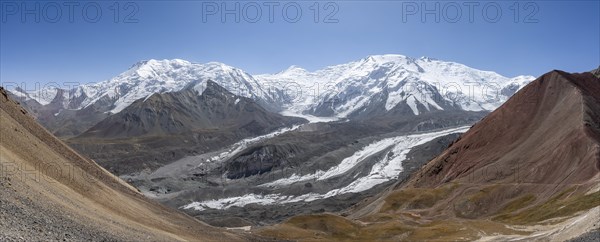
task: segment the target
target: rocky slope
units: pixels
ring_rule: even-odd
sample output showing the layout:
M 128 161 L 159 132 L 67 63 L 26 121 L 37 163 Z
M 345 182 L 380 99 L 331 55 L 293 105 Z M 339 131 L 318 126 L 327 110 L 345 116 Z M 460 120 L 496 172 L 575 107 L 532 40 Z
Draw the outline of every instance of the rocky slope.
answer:
M 211 227 L 177 211 L 163 206 L 149 200 L 143 196 L 134 188 L 104 170 L 93 161 L 85 158 L 74 151 L 36 123 L 32 117 L 15 102 L 10 99 L 4 89 L 0 89 L 0 168 L 0 241 L 46 241 L 51 240 L 74 241 L 90 240 L 97 241 L 146 241 L 151 240 L 164 241 L 195 240 L 216 241 L 229 240 L 233 241 L 253 239 L 248 236 Z
M 429 162 L 406 182 L 398 184 L 381 195 L 346 212 L 347 217 L 329 214 L 294 217 L 281 225 L 261 230 L 262 234 L 286 238 L 306 240 L 353 239 L 424 240 L 548 240 L 555 241 L 566 240 L 599 228 L 600 190 L 600 79 L 590 73 L 572 74 L 559 71 L 553 71 L 542 76 L 521 90 L 508 101 L 473 127 L 437 157 Z

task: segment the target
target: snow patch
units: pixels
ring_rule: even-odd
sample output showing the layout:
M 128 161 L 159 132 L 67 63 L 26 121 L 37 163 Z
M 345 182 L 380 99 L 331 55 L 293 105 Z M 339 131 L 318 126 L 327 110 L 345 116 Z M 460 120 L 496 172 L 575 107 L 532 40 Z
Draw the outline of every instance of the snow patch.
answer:
M 279 113 L 284 116 L 294 117 L 298 117 L 303 118 L 309 121 L 309 123 L 319 123 L 332 122 L 340 120 L 340 118 L 338 117 L 319 117 L 307 114 L 303 114 L 297 113 L 291 110 L 286 110 Z
M 417 102 L 414 96 L 410 96 L 406 101 L 407 101 L 407 103 L 415 115 L 419 115 L 419 111 L 418 109 Z

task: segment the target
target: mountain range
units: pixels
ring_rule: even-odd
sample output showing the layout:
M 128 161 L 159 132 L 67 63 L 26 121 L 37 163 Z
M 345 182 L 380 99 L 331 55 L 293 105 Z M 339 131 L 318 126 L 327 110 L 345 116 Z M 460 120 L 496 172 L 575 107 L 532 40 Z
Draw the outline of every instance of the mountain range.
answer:
M 215 151 L 246 138 L 267 134 L 278 129 L 303 122 L 352 121 L 350 125 L 335 125 L 352 131 L 338 138 L 342 141 L 394 131 L 423 131 L 473 123 L 500 104 L 534 77 L 527 76 L 507 78 L 493 72 L 477 70 L 457 63 L 441 61 L 425 57 L 417 59 L 400 55 L 381 55 L 368 57 L 350 63 L 332 66 L 312 72 L 294 66 L 276 74 L 252 75 L 240 69 L 214 62 L 199 64 L 177 59 L 140 61 L 121 74 L 109 80 L 97 83 L 80 85 L 68 90 L 52 87 L 29 91 L 24 87 L 15 86 L 10 91 L 41 124 L 81 152 L 94 159 L 112 172 L 121 175 L 148 169 L 152 170 L 181 158 Z M 314 153 L 307 151 L 303 153 L 318 156 L 342 147 L 340 143 Z M 318 142 L 330 142 L 317 138 Z
M 417 59 L 400 55 L 382 55 L 368 57 L 350 63 L 332 66 L 314 72 L 310 72 L 295 66 L 276 74 L 252 75 L 240 69 L 220 63 L 197 64 L 182 60 L 151 60 L 138 62 L 126 71 L 112 79 L 92 84 L 83 84 L 67 90 L 54 87 L 49 87 L 28 91 L 22 86 L 7 87 L 17 100 L 21 101 L 50 131 L 60 136 L 70 137 L 77 136 L 112 114 L 118 113 L 140 99 L 144 100 L 155 94 L 180 91 L 186 88 L 195 89 L 200 94 L 210 79 L 231 93 L 243 97 L 250 98 L 267 110 L 293 116 L 364 119 L 392 114 L 401 115 L 418 115 L 423 113 L 444 110 L 487 111 L 494 110 L 514 93 L 534 78 L 530 76 L 505 77 L 493 72 L 477 70 L 457 63 L 441 61 L 425 57 Z

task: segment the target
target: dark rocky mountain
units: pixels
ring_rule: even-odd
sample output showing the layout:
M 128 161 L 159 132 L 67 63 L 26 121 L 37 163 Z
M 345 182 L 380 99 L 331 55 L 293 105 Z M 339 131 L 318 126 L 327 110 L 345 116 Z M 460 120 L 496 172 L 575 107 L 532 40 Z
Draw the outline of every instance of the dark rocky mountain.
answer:
M 233 94 L 212 81 L 208 81 L 206 87 L 201 94 L 194 89 L 192 85 L 177 92 L 154 94 L 144 99 L 139 99 L 120 112 L 112 115 L 103 120 L 79 136 L 69 139 L 68 143 L 83 153 L 98 161 L 101 165 L 118 174 L 139 171 L 147 168 L 154 169 L 185 156 L 207 152 L 233 143 L 241 139 L 261 135 L 285 127 L 306 122 L 303 118 L 287 117 L 267 111 L 251 99 L 238 96 Z
M 241 129 L 252 135 L 259 135 L 278 128 L 302 122 L 299 118 L 286 117 L 267 111 L 251 99 L 235 95 L 223 88 L 213 81 L 207 81 L 206 88 L 201 94 L 193 88 L 185 88 L 181 91 L 161 94 L 154 94 L 144 99 L 139 99 L 120 112 L 110 116 L 80 135 L 77 139 L 89 137 L 110 139 L 119 138 L 172 135 L 188 132 L 198 132 L 204 130 L 220 130 L 232 132 Z

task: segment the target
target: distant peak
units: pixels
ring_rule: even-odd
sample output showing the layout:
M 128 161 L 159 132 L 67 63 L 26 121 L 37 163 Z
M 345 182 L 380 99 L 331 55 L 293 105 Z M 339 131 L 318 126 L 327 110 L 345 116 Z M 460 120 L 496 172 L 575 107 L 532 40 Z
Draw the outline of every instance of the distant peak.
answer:
M 226 72 L 233 72 L 239 70 L 236 68 L 220 62 L 218 62 L 212 61 L 214 62 L 209 62 L 205 64 L 213 68 L 218 68 Z
M 209 79 L 210 80 L 207 80 L 205 84 L 206 85 L 205 87 L 200 93 L 205 96 L 207 95 L 214 96 L 229 96 L 233 95 L 232 93 L 217 82 L 213 80 Z
M 221 62 L 212 61 L 207 63 L 206 64 L 206 65 L 211 66 L 219 67 L 224 68 L 234 69 L 235 68 L 231 66 Z
M 150 61 L 148 60 L 141 60 L 143 61 L 139 61 L 132 65 L 129 69 L 133 69 L 138 68 L 145 65 Z
M 206 63 L 208 65 L 221 66 L 225 66 L 227 65 L 221 62 L 213 61 L 210 62 Z
M 160 60 L 154 59 L 147 59 L 149 60 L 145 60 L 139 61 L 133 65 L 130 69 L 139 68 L 146 66 L 183 66 L 192 64 L 191 62 L 181 59 L 164 59 Z
M 430 61 L 436 61 L 439 59 L 432 58 L 427 56 L 423 56 L 419 58 L 420 60 L 427 61 L 427 62 Z
M 293 74 L 291 75 L 298 74 L 304 74 L 309 72 L 305 69 L 299 66 L 295 65 L 292 65 L 288 67 L 288 68 L 277 73 L 276 75 L 286 75 Z
M 283 72 L 298 71 L 306 72 L 307 70 L 301 67 L 296 65 L 293 65 L 289 67 Z
M 415 60 L 412 58 L 404 55 L 396 54 L 386 54 L 382 55 L 370 55 L 363 59 L 361 59 L 365 62 L 371 62 L 384 63 L 389 62 L 406 61 L 410 61 Z

